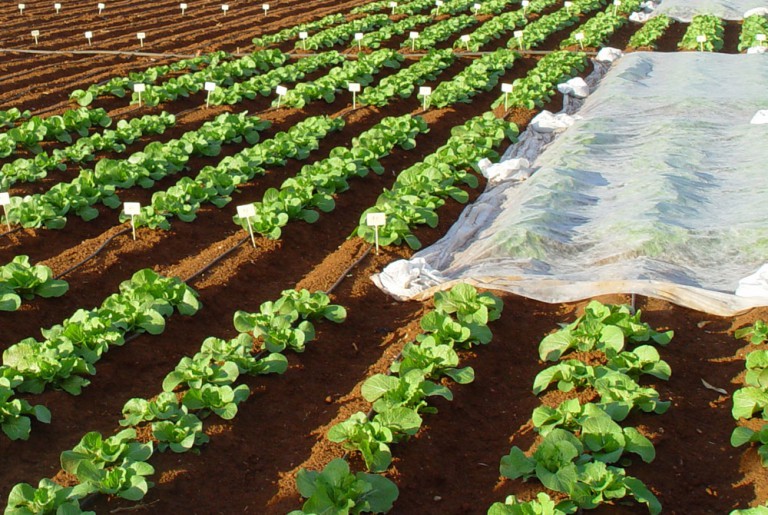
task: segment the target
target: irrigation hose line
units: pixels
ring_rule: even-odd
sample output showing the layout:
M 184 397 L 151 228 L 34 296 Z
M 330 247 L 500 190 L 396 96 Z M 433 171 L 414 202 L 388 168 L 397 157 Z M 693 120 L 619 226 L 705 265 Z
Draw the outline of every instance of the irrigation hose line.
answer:
M 199 276 L 207 271 L 223 259 L 240 247 L 250 239 L 250 236 L 246 236 L 236 244 L 232 247 L 221 254 L 212 261 L 196 272 L 183 281 L 186 283 L 189 283 L 195 280 Z
M 22 226 L 18 226 L 9 231 L 3 232 L 5 233 L 0 233 L 0 237 L 8 236 L 9 235 L 19 231 L 23 229 L 23 227 Z
M 92 259 L 98 254 L 112 241 L 118 236 L 122 235 L 131 230 L 130 228 L 126 227 L 105 240 L 94 252 L 82 260 L 54 277 L 54 279 L 59 279 L 67 274 L 83 265 Z

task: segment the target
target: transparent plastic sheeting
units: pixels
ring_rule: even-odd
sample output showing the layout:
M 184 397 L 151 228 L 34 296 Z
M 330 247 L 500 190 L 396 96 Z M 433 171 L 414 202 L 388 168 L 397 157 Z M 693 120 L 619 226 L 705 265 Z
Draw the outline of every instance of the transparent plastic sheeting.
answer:
M 740 20 L 744 19 L 744 13 L 751 10 L 768 7 L 766 0 L 662 0 L 652 14 L 654 15 L 663 13 L 672 18 L 684 22 L 690 22 L 695 15 L 702 14 L 711 14 L 726 20 Z
M 755 273 L 768 259 L 768 125 L 749 124 L 756 112 L 768 106 L 768 59 L 761 55 L 730 55 L 698 52 L 670 53 L 637 52 L 619 59 L 581 109 L 575 123 L 561 134 L 532 164 L 535 173 L 525 182 L 505 182 L 489 187 L 462 215 L 443 240 L 417 253 L 410 261 L 392 263 L 373 280 L 394 297 L 422 299 L 461 280 L 552 303 L 568 302 L 609 293 L 634 293 L 665 299 L 691 308 L 725 316 L 756 306 L 768 305 L 767 271 L 749 291 L 749 297 L 734 295 L 741 279 Z

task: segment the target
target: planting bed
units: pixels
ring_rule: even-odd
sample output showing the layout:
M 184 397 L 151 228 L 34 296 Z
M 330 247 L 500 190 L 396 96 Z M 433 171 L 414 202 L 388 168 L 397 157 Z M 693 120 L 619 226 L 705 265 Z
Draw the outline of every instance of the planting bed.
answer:
M 73 477 L 60 470 L 59 453 L 72 448 L 86 432 L 115 433 L 126 400 L 159 394 L 163 380 L 183 356 L 193 356 L 206 336 L 234 338 L 233 315 L 238 309 L 253 312 L 286 289 L 328 290 L 340 280 L 330 297 L 349 312 L 345 323 L 317 322 L 317 337 L 302 354 L 287 353 L 289 367 L 284 375 L 246 378 L 251 394 L 232 421 L 206 418 L 205 429 L 211 440 L 196 453 L 154 453 L 154 486 L 139 503 L 104 496 L 88 501 L 97 514 L 130 508 L 147 513 L 284 513 L 302 507 L 294 478 L 301 467 L 317 470 L 345 452 L 325 438 L 329 427 L 370 406 L 360 396 L 360 384 L 372 374 L 386 371 L 405 343 L 419 332 L 418 321 L 432 303 L 397 302 L 381 293 L 368 278 L 392 261 L 414 253 L 403 245 L 366 253 L 371 245 L 350 236 L 357 228 L 360 216 L 395 179 L 395 174 L 431 154 L 449 138 L 451 128 L 487 111 L 500 94 L 498 86 L 463 103 L 422 112 L 419 98 L 395 99 L 387 107 L 351 109 L 351 95 L 342 91 L 332 104 L 317 100 L 300 109 L 270 107 L 272 96 L 206 109 L 204 91 L 155 107 L 129 105 L 128 98 L 99 97 L 90 107 L 104 107 L 115 121 L 167 110 L 177 116 L 177 124 L 162 135 L 145 137 L 127 148 L 130 154 L 152 140 L 169 141 L 224 112 L 248 112 L 273 123 L 261 136 L 262 141 L 312 115 L 344 117 L 347 126 L 323 139 L 308 161 L 291 160 L 242 185 L 223 209 L 204 204 L 193 223 L 173 219 L 171 231 L 138 229 L 136 241 L 118 220 L 119 211 L 99 205 L 99 217 L 86 223 L 72 214 L 62 230 L 27 229 L 0 236 L 0 265 L 22 254 L 60 274 L 92 254 L 111 236 L 116 237 L 92 259 L 64 276 L 71 288 L 63 297 L 28 301 L 16 312 L 0 312 L 0 351 L 62 321 L 78 309 L 97 306 L 136 271 L 145 268 L 183 279 L 199 293 L 203 308 L 192 317 L 173 315 L 160 336 L 145 334 L 106 354 L 81 396 L 52 391 L 22 397 L 51 409 L 51 424 L 33 423 L 29 441 L 0 440 L 0 505 L 14 484 L 50 477 L 67 486 L 76 483 Z M 540 340 L 560 323 L 572 321 L 586 303 L 548 305 L 505 294 L 502 318 L 490 324 L 494 340 L 461 355 L 477 372 L 474 383 L 453 386 L 454 401 L 435 400 L 439 413 L 427 416 L 417 436 L 393 447 L 394 463 L 387 473 L 401 491 L 391 513 L 482 513 L 510 493 L 528 498 L 541 488 L 537 482 L 500 480 L 498 463 L 514 444 L 526 449 L 535 441 L 529 414 L 541 401 L 530 392 L 534 376 L 543 368 L 536 349 Z M 673 367 L 672 379 L 654 385 L 673 404 L 664 416 L 641 414 L 629 420 L 652 439 L 658 456 L 651 464 L 636 463 L 627 469 L 656 493 L 667 513 L 722 513 L 768 501 L 768 485 L 755 450 L 730 447 L 732 392 L 741 385 L 747 343 L 734 339 L 734 330 L 768 316 L 764 308 L 729 319 L 711 316 L 643 297 L 636 302 L 651 327 L 675 330 L 675 338 L 660 354 Z M 109 2 L 100 16 L 94 4 L 64 5 L 58 16 L 46 1 L 29 0 L 22 16 L 13 4 L 2 6 L 0 48 L 81 51 L 89 49 L 82 31 L 95 33 L 91 49 L 139 52 L 138 31 L 148 34 L 143 51 L 170 54 L 253 51 L 252 38 L 364 5 L 363 1 L 277 1 L 265 17 L 260 3 L 234 0 L 224 15 L 218 2 L 192 3 L 183 17 L 176 2 L 163 0 L 149 4 L 128 0 Z M 429 133 L 417 136 L 415 149 L 397 149 L 381 160 L 385 173 L 350 179 L 350 190 L 336 196 L 336 208 L 313 224 L 290 222 L 276 241 L 257 236 L 255 249 L 232 219 L 237 205 L 257 201 L 308 162 L 319 160 L 387 117 L 419 113 L 429 125 Z M 47 117 L 77 106 L 68 98 L 71 91 L 132 72 L 176 61 L 177 57 L 116 54 L 30 54 L 2 51 L 0 109 L 19 107 Z M 439 210 L 439 225 L 413 230 L 425 246 L 442 237 L 464 206 L 452 200 Z M 81 167 L 73 164 L 38 183 L 18 183 L 9 189 L 13 197 L 42 192 L 59 182 L 72 180 Z M 146 189 L 118 190 L 119 199 L 147 204 L 154 192 L 168 189 L 180 178 L 171 176 Z M 221 157 L 191 157 L 187 176 L 243 149 L 244 144 L 224 145 Z M 509 83 L 533 70 L 540 56 L 525 55 L 500 77 Z M 517 108 L 506 114 L 522 131 L 537 110 Z M 427 86 L 448 80 L 471 63 L 463 56 Z M 574 27 L 552 33 L 537 50 L 555 50 Z M 647 508 L 636 505 L 615 505 L 599 508 L 598 513 L 644 513 Z M 627 27 L 615 32 L 607 44 L 623 47 L 634 31 Z M 505 46 L 510 34 L 483 46 L 488 51 Z M 197 273 L 231 248 L 232 252 L 204 273 Z M 556 96 L 545 107 L 556 112 L 563 100 Z M 730 36 L 723 51 L 736 53 L 736 40 Z M 41 30 L 40 44 L 34 47 L 29 30 Z M 449 49 L 459 37 L 458 32 L 438 47 Z M 726 396 L 705 387 L 702 380 L 729 392 Z M 628 303 L 629 297 L 613 296 L 602 301 Z M 292 40 L 276 46 L 285 52 L 294 48 Z M 362 469 L 362 460 L 350 455 L 353 468 Z M 314 80 L 326 72 L 319 70 L 301 80 Z M 668 34 L 659 47 L 674 47 Z M 408 34 L 393 37 L 397 49 Z M 396 73 L 385 68 L 374 80 Z M 45 150 L 62 146 L 44 142 Z

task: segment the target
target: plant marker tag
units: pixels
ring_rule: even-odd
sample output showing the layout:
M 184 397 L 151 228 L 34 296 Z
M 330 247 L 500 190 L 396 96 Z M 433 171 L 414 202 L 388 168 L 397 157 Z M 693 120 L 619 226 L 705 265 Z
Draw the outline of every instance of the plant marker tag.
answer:
M 572 6 L 572 1 L 565 1 L 564 4 L 564 8 L 565 6 L 568 15 L 571 16 L 571 12 L 570 9 Z
M 146 36 L 147 35 L 143 32 L 138 32 L 137 34 L 137 38 L 140 42 L 140 46 L 143 47 L 144 40 Z
M 8 213 L 6 206 L 10 204 L 10 197 L 8 192 L 0 192 L 0 205 L 2 205 L 4 214 L 5 215 L 8 231 L 12 230 L 11 229 Z
M 470 50 L 469 45 L 471 39 L 470 35 L 462 35 L 460 39 L 461 39 L 461 41 L 465 43 L 467 51 L 469 51 Z
M 204 84 L 204 89 L 207 93 L 206 100 L 206 108 L 208 108 L 210 104 L 210 98 L 211 92 L 213 92 L 216 88 L 216 84 L 213 82 L 206 81 Z
M 38 30 L 33 30 L 32 29 L 31 34 L 34 39 L 35 43 L 36 46 L 38 44 L 38 40 L 40 33 L 40 31 Z
M 523 9 L 523 14 L 525 15 L 530 2 L 528 1 L 530 0 L 522 0 L 521 5 Z
M 251 217 L 255 216 L 255 208 L 253 204 L 248 204 L 244 205 L 237 206 L 237 214 L 241 219 L 245 219 L 247 223 L 249 234 L 254 248 L 256 247 L 255 240 L 252 228 L 251 221 Z
M 706 35 L 699 35 L 696 37 L 696 41 L 699 43 L 700 49 L 700 51 L 704 52 L 703 43 L 704 43 L 708 40 L 707 39 Z
M 398 4 L 394 1 L 389 2 L 389 6 L 392 10 L 391 15 L 395 15 L 395 10 Z
M 616 16 L 618 7 L 621 5 L 621 0 L 614 0 L 613 5 L 614 7 L 613 12 L 614 16 Z
M 179 6 L 180 7 L 182 16 L 184 15 L 186 10 L 188 6 L 186 3 L 180 3 Z
M 417 38 L 418 40 L 419 34 L 419 33 L 415 31 L 411 31 L 409 35 L 409 37 L 412 41 L 412 51 L 415 51 L 415 42 Z
M 439 16 L 440 12 L 440 8 L 443 4 L 442 0 L 436 0 L 435 4 L 436 6 L 436 16 Z
M 98 3 L 97 5 L 98 11 L 99 16 L 105 8 L 105 4 L 103 3 Z
M 304 31 L 300 31 L 302 32 L 299 32 L 299 36 L 300 40 L 302 40 L 303 44 L 303 48 L 306 52 L 307 49 L 306 44 L 306 40 L 308 37 L 308 32 Z
M 270 8 L 270 6 L 268 3 L 264 3 L 262 6 L 262 8 L 264 11 L 264 16 L 266 17 L 268 12 Z
M 585 37 L 583 32 L 580 32 L 574 35 L 575 40 L 579 42 L 580 47 L 583 51 L 584 48 L 584 44 L 583 43 L 584 37 Z
M 20 11 L 21 16 L 22 15 L 24 14 L 25 4 L 21 3 L 17 5 Z
M 473 6 L 474 12 L 475 10 L 475 15 L 477 16 L 481 7 L 481 4 L 477 3 L 476 2 Z
M 124 214 L 131 216 L 131 223 L 133 240 L 136 240 L 136 234 L 134 221 L 134 217 L 140 214 L 141 207 L 139 202 L 124 202 Z
M 375 242 L 376 254 L 379 255 L 379 227 L 385 225 L 386 221 L 386 213 L 377 212 L 375 213 L 368 213 L 366 216 L 366 225 L 374 227 L 375 237 Z
M 349 83 L 348 85 L 349 91 L 353 93 L 353 109 L 356 109 L 356 94 L 361 91 L 361 84 L 359 83 Z
M 354 36 L 355 41 L 357 41 L 358 45 L 359 51 L 361 51 L 361 43 L 364 37 L 364 34 L 361 32 L 357 32 Z
M 426 112 L 428 106 L 429 98 L 430 97 L 432 92 L 432 88 L 427 86 L 421 86 L 419 89 L 419 95 L 423 96 L 424 99 L 423 108 Z
M 523 34 L 524 34 L 523 30 L 517 30 L 513 32 L 513 36 L 517 39 L 518 45 L 521 50 L 523 50 Z
M 766 34 L 760 33 L 755 35 L 755 40 L 759 42 L 761 47 L 763 44 L 766 40 Z
M 145 84 L 141 83 L 134 83 L 133 87 L 134 91 L 134 92 L 138 93 L 138 98 L 139 106 L 140 108 L 142 104 L 142 100 L 141 95 L 146 89 L 146 88 Z
M 229 5 L 227 4 L 222 4 L 221 6 L 221 10 L 222 10 L 224 15 L 226 15 L 229 9 Z
M 283 96 L 287 94 L 287 88 L 283 86 L 277 86 L 276 89 L 276 93 L 278 96 L 278 103 L 277 107 L 279 108 Z
M 88 40 L 88 44 L 90 47 L 93 35 L 92 31 L 86 31 L 84 34 L 85 38 Z
M 57 14 L 59 14 L 61 9 L 61 4 L 59 3 L 54 3 L 54 8 Z
M 504 94 L 504 103 L 505 111 L 509 110 L 508 109 L 508 100 L 509 92 L 510 94 L 513 90 L 513 85 L 509 83 L 502 83 L 501 86 L 501 90 Z

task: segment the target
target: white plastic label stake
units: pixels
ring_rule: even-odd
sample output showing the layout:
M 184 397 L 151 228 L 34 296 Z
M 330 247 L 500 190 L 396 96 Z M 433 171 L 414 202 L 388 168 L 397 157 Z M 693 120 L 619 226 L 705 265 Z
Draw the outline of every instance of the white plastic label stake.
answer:
M 395 10 L 398 4 L 394 1 L 389 2 L 389 6 L 392 10 L 391 14 L 393 15 L 395 14 Z
M 88 44 L 90 47 L 93 35 L 92 31 L 86 31 L 84 34 L 85 38 L 88 40 Z
M 766 41 L 766 34 L 760 33 L 759 33 L 755 35 L 755 40 L 762 43 Z
M 186 3 L 180 3 L 179 6 L 181 10 L 182 16 L 184 15 L 186 10 L 188 6 Z
M 415 31 L 411 31 L 409 34 L 409 38 L 411 39 L 412 43 L 412 51 L 415 51 L 415 43 L 419 36 L 419 33 Z
M 478 14 L 481 7 L 481 4 L 477 3 L 476 2 L 473 6 L 474 11 L 476 16 Z
M 237 206 L 237 215 L 242 219 L 246 220 L 250 237 L 254 248 L 256 247 L 255 240 L 252 228 L 251 221 L 251 217 L 255 216 L 255 206 L 251 204 Z
M 567 14 L 570 16 L 571 14 L 570 8 L 573 6 L 572 1 L 568 1 L 568 0 L 564 2 L 564 6 L 566 9 Z
M 380 226 L 384 226 L 386 223 L 386 213 L 376 212 L 374 213 L 368 213 L 366 216 L 366 225 L 374 227 L 375 237 L 375 241 L 376 253 L 378 256 L 379 250 L 379 237 L 378 230 Z
M 699 43 L 700 51 L 704 52 L 704 48 L 703 44 L 707 41 L 707 39 L 706 35 L 699 35 L 696 37 L 696 41 Z
M 578 32 L 580 33 L 575 34 L 574 39 L 578 42 L 579 42 L 580 47 L 583 51 L 584 47 L 583 41 L 585 37 L 585 36 L 583 32 Z
M 467 51 L 469 51 L 470 50 L 469 45 L 471 38 L 471 36 L 469 35 L 462 35 L 460 39 L 463 43 L 465 43 Z
M 61 4 L 59 3 L 54 3 L 54 9 L 58 15 L 61 9 Z
M 9 232 L 11 229 L 8 213 L 6 206 L 10 205 L 10 197 L 8 192 L 0 192 L 0 204 L 3 208 L 3 210 L 6 220 L 6 222 Z
M 517 30 L 513 32 L 513 36 L 517 39 L 519 47 L 522 51 L 523 47 L 523 37 L 524 31 L 520 30 Z
M 359 83 L 349 83 L 348 86 L 349 91 L 353 93 L 353 109 L 356 109 L 356 94 L 361 91 L 361 84 Z
M 143 32 L 138 32 L 137 34 L 137 38 L 140 42 L 140 46 L 143 47 L 144 40 L 146 36 L 147 35 Z
M 20 14 L 24 15 L 25 4 L 21 3 L 17 5 L 20 11 Z
M 443 4 L 442 0 L 437 0 L 435 1 L 436 9 L 436 16 L 439 16 L 440 12 L 440 8 Z
M 419 95 L 423 96 L 424 100 L 423 104 L 423 108 L 426 112 L 427 106 L 428 108 L 429 96 L 430 98 L 432 92 L 432 88 L 427 86 L 422 86 L 420 87 L 419 88 Z
M 276 89 L 276 93 L 278 96 L 278 102 L 277 107 L 279 108 L 283 96 L 287 94 L 287 88 L 283 86 L 277 86 Z
M 210 98 L 211 92 L 213 92 L 216 88 L 216 84 L 213 82 L 208 82 L 208 81 L 204 83 L 204 89 L 207 93 L 206 98 L 206 108 L 208 108 L 210 104 Z
M 136 238 L 136 234 L 135 230 L 134 217 L 140 214 L 141 207 L 139 202 L 124 202 L 124 213 L 131 217 L 132 236 L 134 241 Z
M 266 3 L 265 2 L 262 6 L 262 8 L 264 11 L 264 16 L 266 17 L 268 12 L 270 8 L 270 5 Z
M 613 12 L 614 16 L 616 16 L 618 7 L 621 5 L 621 0 L 614 0 L 613 5 L 614 7 Z
M 138 99 L 139 107 L 141 107 L 142 103 L 142 99 L 141 95 L 146 89 L 146 85 L 142 83 L 134 83 L 133 87 L 134 93 L 135 91 L 138 95 Z
M 33 30 L 32 29 L 31 34 L 34 39 L 35 43 L 36 46 L 38 44 L 38 40 L 40 33 L 40 31 L 38 30 Z
M 303 31 L 299 32 L 299 36 L 300 40 L 302 40 L 303 44 L 303 48 L 306 52 L 307 49 L 306 42 L 307 37 L 308 39 L 308 34 L 306 31 Z
M 364 34 L 361 32 L 356 32 L 354 36 L 355 42 L 357 40 L 359 52 L 361 49 L 361 43 L 364 37 Z
M 98 3 L 97 6 L 98 10 L 98 14 L 102 14 L 102 12 L 105 8 L 105 4 L 103 3 Z
M 521 5 L 523 9 L 523 14 L 526 14 L 526 11 L 529 5 L 529 0 L 522 0 L 521 3 Z
M 505 111 L 509 110 L 508 109 L 508 100 L 509 92 L 510 94 L 513 90 L 513 85 L 509 83 L 502 83 L 501 86 L 501 90 L 504 94 L 504 103 Z
M 223 10 L 223 14 L 225 14 L 227 13 L 229 9 L 229 5 L 227 4 L 222 4 L 221 7 L 222 12 Z

